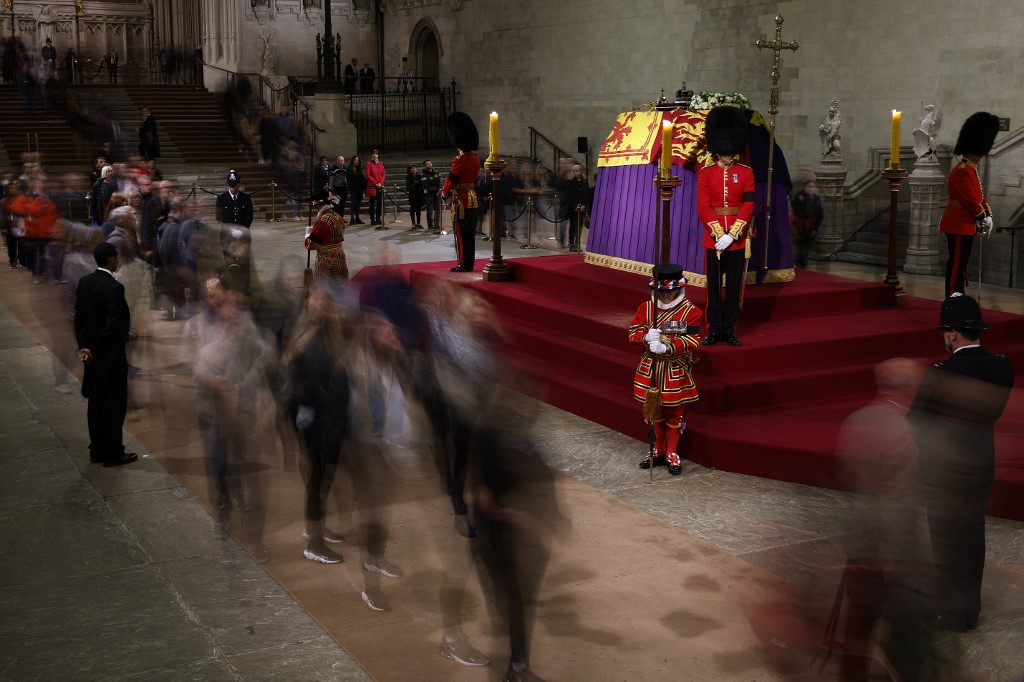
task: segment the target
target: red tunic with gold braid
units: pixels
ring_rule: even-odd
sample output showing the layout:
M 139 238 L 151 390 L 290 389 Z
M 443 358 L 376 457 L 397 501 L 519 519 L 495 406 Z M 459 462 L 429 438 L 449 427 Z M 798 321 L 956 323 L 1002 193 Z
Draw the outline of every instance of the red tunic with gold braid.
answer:
M 453 205 L 453 209 L 458 211 L 456 217 L 460 219 L 464 218 L 464 209 L 478 208 L 478 198 L 475 191 L 475 182 L 482 163 L 476 153 L 461 153 L 452 161 L 450 174 L 445 179 L 442 189 L 442 197 L 447 198 L 454 190 L 458 199 L 457 205 Z
M 966 159 L 952 167 L 948 177 L 948 190 L 949 202 L 942 215 L 939 229 L 943 234 L 975 235 L 977 231 L 977 222 L 992 213 L 985 196 L 977 170 L 977 164 Z
M 700 344 L 698 332 L 703 316 L 703 312 L 684 297 L 678 304 L 667 310 L 657 310 L 656 322 L 652 325 L 652 312 L 655 308 L 653 302 L 649 300 L 639 306 L 629 328 L 629 342 L 642 345 L 644 350 L 634 378 L 634 397 L 641 402 L 645 400 L 647 391 L 660 372 L 660 384 L 662 405 L 667 408 L 698 400 L 698 392 L 691 373 L 694 351 Z M 653 326 L 662 330 L 661 340 L 668 348 L 666 353 L 656 355 L 651 353 L 644 337 Z M 680 329 L 680 333 L 666 333 L 674 327 Z
M 343 246 L 345 224 L 342 216 L 333 210 L 325 210 L 318 218 L 305 242 L 306 249 L 317 250 L 316 261 L 318 276 L 347 280 L 349 276 L 346 257 Z
M 751 167 L 736 162 L 727 168 L 718 162 L 703 169 L 698 173 L 698 189 L 697 204 L 698 216 L 705 229 L 701 245 L 707 249 L 714 249 L 717 241 L 724 234 L 729 233 L 735 240 L 729 247 L 729 251 L 746 248 L 748 230 L 755 211 L 755 177 Z

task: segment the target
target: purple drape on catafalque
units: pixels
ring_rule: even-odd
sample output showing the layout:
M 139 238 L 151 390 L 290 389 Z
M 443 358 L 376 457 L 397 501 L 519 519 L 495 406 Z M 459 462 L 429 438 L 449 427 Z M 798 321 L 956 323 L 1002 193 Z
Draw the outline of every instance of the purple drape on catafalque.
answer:
M 656 228 L 661 209 L 657 189 L 654 184 L 658 168 L 653 163 L 600 169 L 597 177 L 587 250 L 593 253 L 640 262 L 653 263 L 655 258 Z M 682 179 L 682 184 L 673 191 L 671 210 L 671 261 L 682 266 L 687 272 L 705 274 L 704 250 L 701 244 L 703 229 L 696 212 L 697 177 L 695 171 L 673 165 L 673 174 Z M 773 183 L 772 214 L 768 270 L 788 269 L 793 267 L 792 247 L 788 214 L 788 187 Z M 763 221 L 767 182 L 756 182 L 755 219 L 757 234 L 753 242 L 749 272 L 761 270 L 764 254 L 764 238 Z
M 653 263 L 656 257 L 657 221 L 661 212 L 660 199 L 654 182 L 659 168 L 653 162 L 604 167 L 597 174 L 587 247 L 588 252 L 641 263 Z M 701 244 L 704 229 L 696 214 L 697 173 L 692 166 L 673 164 L 672 173 L 683 181 L 673 192 L 670 222 L 671 243 L 670 259 L 691 273 L 705 274 L 704 249 Z M 788 213 L 788 194 L 792 186 L 786 162 L 781 150 L 776 144 L 773 162 L 772 220 L 769 234 L 768 271 L 791 271 L 793 267 L 792 245 Z M 764 225 L 767 178 L 767 157 L 769 136 L 765 126 L 751 123 L 748 128 L 748 154 L 756 176 L 755 228 L 749 272 L 759 272 L 763 269 L 765 234 Z

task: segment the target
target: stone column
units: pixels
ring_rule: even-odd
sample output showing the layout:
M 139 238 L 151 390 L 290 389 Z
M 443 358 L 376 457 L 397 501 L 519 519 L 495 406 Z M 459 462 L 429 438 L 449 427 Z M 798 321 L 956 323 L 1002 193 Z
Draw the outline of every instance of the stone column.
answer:
M 936 275 L 945 273 L 940 247 L 941 236 L 938 230 L 939 221 L 946 202 L 946 196 L 944 190 L 945 181 L 936 155 L 930 155 L 916 161 L 914 171 L 908 176 L 911 193 L 911 217 L 908 247 L 903 270 L 908 273 Z
M 844 242 L 843 204 L 845 183 L 847 172 L 841 158 L 825 157 L 815 172 L 815 177 L 824 212 L 824 218 L 818 230 L 811 258 L 822 258 L 832 255 Z

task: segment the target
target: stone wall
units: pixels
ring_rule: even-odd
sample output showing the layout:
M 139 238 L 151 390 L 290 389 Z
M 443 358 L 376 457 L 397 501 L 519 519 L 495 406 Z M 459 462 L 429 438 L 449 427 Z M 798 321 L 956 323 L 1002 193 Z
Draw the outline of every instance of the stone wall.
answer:
M 920 119 L 922 103 L 936 103 L 944 109 L 944 122 L 937 143 L 952 146 L 962 121 L 973 111 L 988 110 L 1011 119 L 1011 131 L 1024 125 L 1024 73 L 1017 66 L 1024 61 L 1024 49 L 1019 40 L 1018 8 L 1009 3 L 938 0 L 927 5 L 870 0 L 862 2 L 695 0 L 583 0 L 496 2 L 489 0 L 465 0 L 460 10 L 440 0 L 395 0 L 387 16 L 386 56 L 393 63 L 408 51 L 412 29 L 425 17 L 438 29 L 443 79 L 454 76 L 461 87 L 461 107 L 482 122 L 491 109 L 501 112 L 503 152 L 527 152 L 529 126 L 533 126 L 571 152 L 578 136 L 588 136 L 594 153 L 610 129 L 616 113 L 653 100 L 664 90 L 669 97 L 684 77 L 692 90 L 741 91 L 755 108 L 767 114 L 772 53 L 752 46 L 756 38 L 774 39 L 776 12 L 785 16 L 782 39 L 801 43 L 798 52 L 783 52 L 778 139 L 795 178 L 810 177 L 818 164 L 821 145 L 816 128 L 824 121 L 831 98 L 839 100 L 843 121 L 841 144 L 850 179 L 863 175 L 889 146 L 891 109 L 904 111 L 901 139 L 907 166 L 911 166 L 912 131 Z M 993 158 L 990 176 L 999 186 L 998 208 L 1005 214 L 1014 211 L 1024 198 L 1020 180 L 1024 170 L 1015 153 Z M 1001 282 L 1010 257 L 1001 236 L 985 257 L 1000 255 L 985 271 Z M 860 217 L 847 215 L 847 230 L 863 221 Z

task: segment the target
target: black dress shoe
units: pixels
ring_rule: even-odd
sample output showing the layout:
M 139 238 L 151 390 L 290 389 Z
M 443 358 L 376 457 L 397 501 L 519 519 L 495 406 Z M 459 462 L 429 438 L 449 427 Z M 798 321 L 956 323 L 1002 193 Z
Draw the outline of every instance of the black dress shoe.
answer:
M 455 272 L 471 272 L 472 270 L 468 268 L 465 268 L 461 266 L 451 267 L 450 271 Z
M 703 345 L 709 345 L 707 346 L 715 345 L 719 340 L 718 334 L 710 331 L 703 341 Z
M 644 469 L 650 469 L 652 466 L 652 457 L 648 454 L 639 462 L 639 468 Z M 653 457 L 653 466 L 664 466 L 666 463 L 666 459 L 664 455 L 658 454 Z
M 728 334 L 723 337 L 723 340 L 730 345 L 735 346 L 741 346 L 742 343 L 735 334 Z
M 135 453 L 129 453 L 125 452 L 116 457 L 104 459 L 103 464 L 104 467 L 113 467 L 128 464 L 134 462 L 138 459 L 138 455 Z

